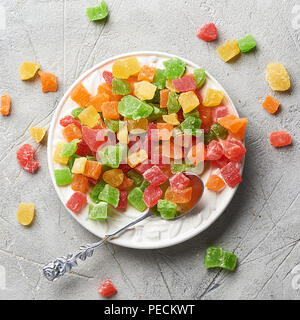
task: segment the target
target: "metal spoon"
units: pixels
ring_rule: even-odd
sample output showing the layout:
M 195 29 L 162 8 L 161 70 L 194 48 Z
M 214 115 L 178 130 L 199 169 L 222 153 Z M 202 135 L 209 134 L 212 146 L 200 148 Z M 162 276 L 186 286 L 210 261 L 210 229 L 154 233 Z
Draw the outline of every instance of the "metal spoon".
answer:
M 77 266 L 78 264 L 77 260 L 79 259 L 83 261 L 88 257 L 92 256 L 95 249 L 101 246 L 118 235 L 122 233 L 122 232 L 149 217 L 154 215 L 148 208 L 140 217 L 125 226 L 113 233 L 105 236 L 101 241 L 94 243 L 81 246 L 79 251 L 74 254 L 68 254 L 65 258 L 65 256 L 58 258 L 52 262 L 48 263 L 43 269 L 43 273 L 46 278 L 50 281 L 54 281 L 61 277 L 66 273 L 70 272 L 72 268 Z M 186 172 L 185 175 L 189 176 L 189 177 L 193 182 L 194 189 L 198 189 L 198 193 L 192 199 L 192 208 L 177 217 L 174 219 L 178 219 L 190 213 L 191 211 L 196 209 L 203 194 L 204 188 L 203 182 L 198 175 L 191 173 Z M 193 196 L 195 193 L 193 191 Z

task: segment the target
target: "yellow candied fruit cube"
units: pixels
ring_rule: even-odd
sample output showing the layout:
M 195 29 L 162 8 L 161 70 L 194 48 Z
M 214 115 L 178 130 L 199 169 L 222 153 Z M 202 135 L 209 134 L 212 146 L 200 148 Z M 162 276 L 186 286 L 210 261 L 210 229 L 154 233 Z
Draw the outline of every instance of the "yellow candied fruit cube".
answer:
M 88 106 L 90 107 L 85 108 L 79 115 L 78 117 L 83 124 L 86 125 L 91 128 L 95 127 L 97 123 L 100 118 L 100 116 L 98 112 L 93 106 Z
M 56 144 L 54 155 L 52 160 L 60 164 L 66 165 L 68 163 L 69 159 L 69 157 L 62 157 L 61 154 L 62 149 L 64 144 L 65 143 L 61 141 Z
M 167 89 L 177 92 L 180 92 L 174 88 L 176 87 L 174 87 L 171 79 L 167 79 L 165 86 Z
M 163 120 L 167 123 L 174 125 L 178 125 L 181 123 L 178 120 L 178 115 L 175 113 L 171 113 L 173 114 L 163 115 Z
M 228 40 L 224 45 L 220 46 L 217 50 L 217 52 L 223 61 L 227 62 L 240 53 L 240 50 L 238 44 L 236 40 Z
M 72 173 L 77 174 L 82 174 L 84 173 L 87 160 L 87 158 L 83 157 L 79 157 L 81 158 L 76 158 L 73 165 L 72 169 Z
M 205 97 L 202 103 L 204 107 L 214 107 L 220 105 L 224 96 L 224 95 L 223 91 L 209 88 L 206 93 Z
M 124 144 L 128 144 L 129 143 L 128 132 L 127 123 L 125 123 L 120 129 L 118 133 L 117 132 L 117 137 L 120 142 L 120 143 Z
M 182 108 L 184 113 L 188 113 L 194 109 L 199 105 L 199 100 L 196 94 L 192 91 L 189 91 L 181 94 L 180 95 L 178 100 Z
M 135 57 L 130 57 L 125 60 L 128 66 L 129 70 L 130 76 L 135 75 L 136 75 L 140 72 L 141 68 L 141 67 L 139 63 L 137 58 Z
M 20 67 L 19 70 L 19 76 L 21 80 L 28 80 L 33 78 L 38 70 L 39 70 L 40 66 L 38 63 L 30 62 L 23 62 Z
M 147 159 L 148 159 L 148 155 L 146 151 L 142 149 L 138 151 L 133 153 L 128 156 L 127 161 L 128 165 L 132 168 L 136 167 L 137 165 L 141 163 Z
M 25 226 L 27 226 L 31 224 L 34 218 L 34 214 L 35 206 L 33 203 L 20 203 L 18 207 L 17 214 L 17 219 L 19 223 Z
M 134 92 L 135 96 L 142 100 L 150 100 L 154 97 L 155 93 L 157 87 L 151 83 L 147 81 L 140 81 L 142 82 L 138 82 L 134 83 Z
M 283 65 L 279 63 L 270 63 L 267 65 L 266 72 L 266 79 L 272 89 L 272 90 L 279 91 L 285 91 L 289 89 L 290 87 L 290 78 L 287 71 Z
M 31 135 L 34 140 L 38 143 L 42 141 L 47 131 L 47 128 L 43 127 L 30 127 L 30 129 L 29 130 Z
M 148 119 L 144 118 L 142 118 L 138 120 L 128 119 L 126 119 L 128 130 L 131 133 L 136 134 L 141 133 L 147 131 L 148 127 Z
M 113 63 L 112 70 L 113 75 L 115 78 L 124 79 L 128 79 L 130 76 L 130 70 L 128 65 L 126 61 L 124 60 L 117 60 Z

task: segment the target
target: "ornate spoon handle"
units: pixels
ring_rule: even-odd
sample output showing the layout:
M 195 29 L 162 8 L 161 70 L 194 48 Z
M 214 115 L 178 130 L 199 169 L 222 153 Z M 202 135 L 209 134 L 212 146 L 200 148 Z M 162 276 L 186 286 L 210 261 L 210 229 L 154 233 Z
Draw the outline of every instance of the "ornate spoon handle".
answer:
M 87 257 L 91 257 L 95 249 L 99 247 L 125 230 L 134 225 L 151 216 L 152 214 L 147 210 L 144 214 L 132 222 L 123 227 L 110 235 L 106 235 L 103 240 L 92 244 L 88 244 L 81 246 L 79 251 L 74 254 L 68 254 L 65 258 L 65 256 L 58 258 L 52 262 L 51 262 L 44 266 L 43 271 L 44 276 L 50 281 L 54 281 L 61 277 L 66 273 L 71 272 L 72 268 L 78 266 L 78 259 L 85 261 Z

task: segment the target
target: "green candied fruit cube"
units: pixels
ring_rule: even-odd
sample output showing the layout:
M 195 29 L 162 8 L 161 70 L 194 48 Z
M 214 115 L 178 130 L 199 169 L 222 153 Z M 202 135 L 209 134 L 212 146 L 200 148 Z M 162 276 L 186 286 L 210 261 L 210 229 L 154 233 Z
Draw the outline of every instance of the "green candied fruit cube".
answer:
M 198 110 L 194 110 L 188 113 L 183 113 L 184 119 L 186 119 L 186 118 L 191 116 L 194 117 L 198 118 L 200 117 L 199 112 Z
M 157 88 L 155 92 L 154 97 L 150 100 L 145 101 L 149 104 L 156 104 L 160 103 L 160 89 Z
M 169 114 L 176 113 L 180 110 L 181 107 L 178 100 L 179 96 L 174 90 L 173 90 L 169 92 L 167 104 L 167 109 Z
M 237 262 L 237 257 L 235 254 L 225 251 L 221 248 L 215 247 L 209 247 L 207 250 L 206 255 L 204 258 L 204 262 L 206 269 L 218 267 L 232 271 L 235 269 Z
M 183 61 L 178 58 L 175 57 L 163 62 L 164 65 L 166 69 L 165 72 L 166 77 L 171 80 L 173 80 L 181 77 L 185 71 L 186 65 Z
M 197 136 L 203 133 L 200 132 L 202 121 L 202 120 L 196 117 L 187 117 L 181 124 L 180 126 L 182 131 L 186 134 L 190 134 L 196 136 Z
M 131 93 L 131 88 L 129 84 L 126 80 L 115 78 L 113 78 L 112 85 L 112 90 L 113 94 L 118 95 L 126 95 Z
M 130 95 L 127 95 L 122 98 L 118 105 L 118 112 L 123 116 L 127 118 L 131 118 L 135 120 L 138 120 L 142 118 L 146 118 L 153 112 L 153 108 L 148 104 Z
M 69 143 L 64 143 L 61 152 L 61 156 L 64 157 L 68 157 L 74 155 L 78 148 L 77 144 L 80 142 L 78 139 L 74 139 Z
M 186 171 L 187 166 L 186 163 L 177 163 L 173 161 L 171 163 L 171 172 L 174 174 Z
M 71 172 L 69 168 L 63 168 L 65 169 L 60 169 L 54 170 L 54 174 L 56 182 L 57 185 L 60 186 L 68 185 L 72 183 L 72 176 Z
M 107 17 L 108 13 L 108 9 L 107 5 L 105 1 L 102 1 L 100 4 L 94 7 L 90 7 L 86 9 L 86 14 L 88 18 L 92 21 L 101 20 Z
M 73 167 L 73 165 L 75 161 L 76 158 L 80 158 L 80 156 L 75 154 L 73 154 L 73 155 L 69 157 L 68 166 L 70 170 L 71 171 Z
M 107 219 L 108 208 L 108 204 L 105 202 L 99 202 L 97 205 L 91 204 L 89 206 L 88 218 L 92 220 L 95 220 L 102 221 Z
M 144 192 L 145 190 L 150 184 L 146 179 L 144 179 L 139 188 Z
M 118 206 L 119 200 L 119 196 L 120 194 L 119 189 L 116 188 L 111 186 L 108 184 L 106 184 L 103 189 L 99 194 L 98 198 L 100 201 L 104 201 L 116 208 Z
M 204 134 L 204 141 L 205 145 L 208 145 L 211 141 L 216 140 L 217 140 L 217 137 L 214 131 L 210 129 L 210 131 L 209 132 Z
M 119 120 L 109 119 L 105 119 L 104 122 L 107 128 L 116 133 L 117 132 L 119 131 L 119 126 L 120 122 Z
M 112 168 L 118 168 L 123 157 L 122 151 L 119 145 L 108 145 L 110 146 L 106 146 L 101 149 L 98 154 L 100 158 L 100 161 L 102 165 L 111 167 Z
M 216 123 L 212 125 L 210 130 L 212 130 L 218 138 L 222 139 L 223 140 L 227 138 L 228 134 L 228 130 L 219 124 L 217 123 Z
M 158 202 L 157 207 L 157 209 L 163 219 L 167 219 L 168 220 L 173 219 L 176 217 L 177 207 L 176 203 L 166 200 L 161 200 L 161 198 Z
M 152 83 L 157 86 L 158 89 L 164 89 L 166 84 L 166 79 L 165 71 L 161 69 L 156 69 L 156 70 L 153 81 Z
M 250 34 L 239 40 L 237 40 L 238 45 L 241 51 L 241 52 L 245 53 L 250 51 L 251 50 L 256 47 L 256 42 L 252 35 L 250 35 Z
M 141 101 L 140 105 L 139 106 L 136 110 L 133 111 L 132 115 L 132 119 L 134 120 L 138 120 L 142 118 L 146 118 L 152 114 L 153 110 L 152 106 L 146 103 Z
M 78 117 L 80 114 L 84 109 L 85 108 L 79 108 L 81 107 L 74 109 L 71 111 L 71 114 L 74 118 L 79 119 Z
M 154 121 L 158 120 L 162 118 L 162 116 L 167 114 L 167 110 L 164 108 L 160 108 L 160 106 L 159 105 L 151 104 L 150 103 L 151 107 L 152 105 L 153 111 L 149 117 L 148 118 L 149 121 Z
M 194 78 L 196 82 L 197 86 L 196 88 L 198 89 L 204 85 L 206 78 L 206 73 L 204 68 L 199 68 L 194 71 Z
M 132 189 L 128 195 L 128 202 L 135 208 L 141 212 L 145 211 L 147 208 L 147 207 L 143 199 L 143 192 L 140 188 L 136 187 L 133 189 Z
M 100 192 L 103 190 L 106 184 L 104 181 L 100 181 L 91 189 L 93 190 L 91 190 L 89 195 L 91 199 L 94 203 L 98 203 L 100 202 L 99 197 Z
M 134 186 L 137 187 L 141 186 L 141 183 L 142 185 L 144 179 L 142 175 L 135 170 L 133 169 L 131 170 L 127 173 L 128 178 L 132 179 L 134 182 Z

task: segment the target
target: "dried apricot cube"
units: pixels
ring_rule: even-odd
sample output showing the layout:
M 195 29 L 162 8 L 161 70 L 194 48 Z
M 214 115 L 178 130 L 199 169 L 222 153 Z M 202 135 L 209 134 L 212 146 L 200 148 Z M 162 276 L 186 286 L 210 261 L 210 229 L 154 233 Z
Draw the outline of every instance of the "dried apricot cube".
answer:
M 0 109 L 0 113 L 5 116 L 9 115 L 11 106 L 11 100 L 9 95 L 7 94 L 1 96 L 1 100 L 0 102 L 1 104 Z
M 147 81 L 152 82 L 154 78 L 156 72 L 156 68 L 155 67 L 151 67 L 146 65 L 143 65 L 138 75 L 138 81 Z
M 45 72 L 39 71 L 38 73 L 40 77 L 41 81 L 42 88 L 42 92 L 46 93 L 49 92 L 56 92 L 57 90 L 58 85 L 57 84 L 57 77 L 53 74 Z
M 227 62 L 240 53 L 240 49 L 236 40 L 228 40 L 224 45 L 220 46 L 217 50 L 217 52 L 223 61 Z
M 19 72 L 19 76 L 21 80 L 28 80 L 33 78 L 38 70 L 39 70 L 40 66 L 38 63 L 30 62 L 24 62 L 20 65 Z
M 222 190 L 225 186 L 225 182 L 217 175 L 212 174 L 209 178 L 206 184 L 207 189 L 211 190 L 212 191 L 217 191 L 215 192 Z
M 34 218 L 35 205 L 32 203 L 20 203 L 18 207 L 17 214 L 17 218 L 20 224 L 27 226 L 31 224 Z
M 95 180 L 98 180 L 100 176 L 102 168 L 102 165 L 97 161 L 87 160 L 85 166 L 84 170 L 83 175 L 89 178 L 91 178 Z
M 71 99 L 75 102 L 82 107 L 85 107 L 88 102 L 89 102 L 90 98 L 90 94 L 87 90 L 82 83 L 80 83 L 73 88 L 70 94 Z
M 98 121 L 100 118 L 100 116 L 97 110 L 92 106 L 90 106 L 86 108 L 80 113 L 78 117 L 81 122 L 85 125 L 86 125 L 90 128 L 91 128 L 95 127 L 98 122 Z
M 71 123 L 62 130 L 62 133 L 64 137 L 67 141 L 68 142 L 70 142 L 75 139 L 79 139 L 80 140 L 82 136 L 82 133 L 80 129 L 73 123 Z
M 206 93 L 205 97 L 202 104 L 206 107 L 215 107 L 220 105 L 224 96 L 224 95 L 223 91 L 219 90 L 214 90 L 216 89 L 209 88 Z

